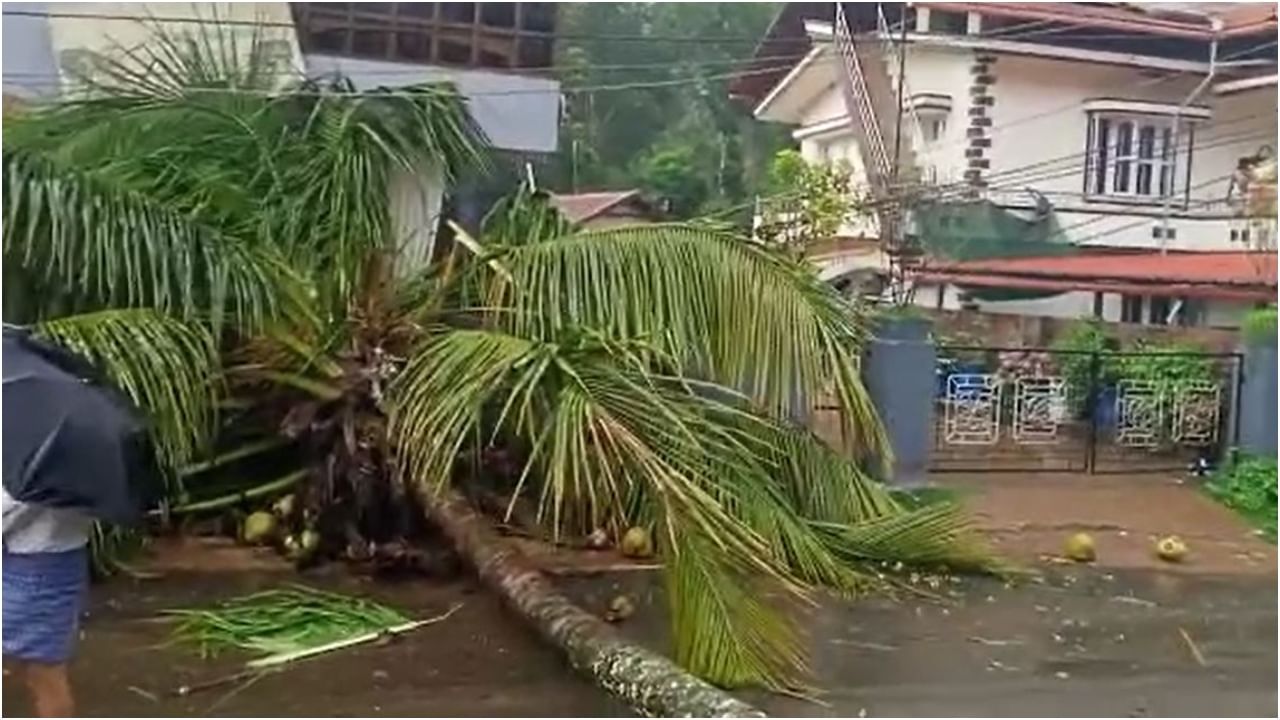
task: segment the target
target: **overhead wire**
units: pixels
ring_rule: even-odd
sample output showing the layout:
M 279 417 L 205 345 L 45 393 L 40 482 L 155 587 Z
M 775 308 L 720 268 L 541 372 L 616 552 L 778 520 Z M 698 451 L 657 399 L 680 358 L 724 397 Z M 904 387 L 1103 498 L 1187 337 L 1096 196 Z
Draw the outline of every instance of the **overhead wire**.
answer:
M 789 64 L 741 70 L 728 73 L 661 80 L 540 89 L 533 88 L 467 92 L 469 96 L 500 96 L 534 94 L 604 92 L 702 83 L 784 71 L 793 67 Z M 4 9 L 3 14 L 9 16 L 143 21 L 200 25 L 278 27 L 298 30 L 294 22 L 168 16 L 36 11 Z M 1023 175 L 1031 169 L 1087 156 L 1088 150 L 994 173 L 987 178 L 1021 176 L 1006 185 L 988 185 L 986 189 L 1022 189 L 1025 184 L 1080 171 L 1075 167 Z M 680 69 L 744 62 L 761 62 L 775 59 L 793 61 L 808 55 L 810 50 L 801 53 L 744 58 L 605 66 L 586 66 L 587 70 L 644 69 L 668 67 Z M 1036 30 L 1030 28 L 1053 23 L 1048 20 L 1035 20 L 979 34 L 975 37 L 1007 40 L 1073 30 L 1074 26 Z M 720 42 L 736 38 L 701 36 L 663 36 L 647 34 L 633 37 L 591 35 L 583 39 L 629 39 L 659 42 Z M 1082 103 L 1073 103 L 1046 111 L 1013 119 L 989 129 L 990 133 L 1080 107 Z M 1246 48 L 1221 59 L 1224 63 L 1275 45 L 1275 40 Z M 1189 72 L 1183 69 L 1140 83 L 1136 87 L 1148 87 L 1173 80 Z M 275 94 L 273 90 L 194 88 L 197 92 Z M 421 76 L 424 70 L 396 68 L 376 73 L 380 76 L 402 73 Z M 1112 34 L 1106 37 L 1145 39 L 1153 38 L 1150 33 Z M 337 91 L 312 94 L 364 96 L 368 91 L 344 92 Z M 974 189 L 966 183 L 955 183 L 953 191 L 965 193 Z M 34 77 L 37 73 L 6 73 L 6 77 Z M 926 149 L 930 153 L 956 143 L 952 141 Z M 556 39 L 575 39 L 571 34 L 557 33 L 551 35 Z M 538 69 L 582 69 L 579 65 Z M 840 58 L 829 58 L 834 65 Z

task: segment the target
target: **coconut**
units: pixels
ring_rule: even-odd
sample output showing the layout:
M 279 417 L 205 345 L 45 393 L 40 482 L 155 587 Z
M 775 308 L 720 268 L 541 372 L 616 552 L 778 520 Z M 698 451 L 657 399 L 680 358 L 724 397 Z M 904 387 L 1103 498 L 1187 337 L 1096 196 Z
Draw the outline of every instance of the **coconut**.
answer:
M 296 498 L 294 494 L 290 493 L 279 498 L 272 506 L 273 512 L 282 519 L 286 519 L 292 516 L 294 512 L 296 503 Z
M 278 528 L 277 518 L 269 512 L 258 511 L 249 515 L 244 522 L 242 533 L 242 538 L 246 543 L 255 545 L 267 542 L 273 538 Z
M 1162 560 L 1169 562 L 1180 562 L 1184 560 L 1188 552 L 1188 547 L 1178 536 L 1168 536 L 1160 539 L 1155 546 L 1156 555 Z
M 629 596 L 623 594 L 614 597 L 610 602 L 605 615 L 606 622 L 620 622 L 627 619 L 633 615 L 635 611 L 635 607 L 634 603 Z
M 1081 532 L 1071 535 L 1067 540 L 1065 546 L 1065 556 L 1077 562 L 1093 562 L 1096 558 L 1096 547 L 1093 539 L 1089 534 Z
M 320 533 L 313 529 L 306 529 L 301 534 L 299 540 L 300 548 L 304 554 L 308 555 L 312 554 L 318 550 L 321 539 Z
M 632 558 L 643 558 L 650 557 L 653 553 L 653 543 L 651 535 L 644 527 L 632 527 L 626 531 L 620 544 L 621 551 L 624 556 Z

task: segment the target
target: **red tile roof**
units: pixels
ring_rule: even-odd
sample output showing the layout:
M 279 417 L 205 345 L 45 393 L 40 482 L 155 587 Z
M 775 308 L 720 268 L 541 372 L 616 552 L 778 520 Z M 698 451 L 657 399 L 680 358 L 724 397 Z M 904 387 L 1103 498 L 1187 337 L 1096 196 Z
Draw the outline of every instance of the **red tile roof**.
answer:
M 601 215 L 624 202 L 640 196 L 639 190 L 633 190 L 609 192 L 597 192 L 559 195 L 554 193 L 551 197 L 551 202 L 570 222 L 581 223 Z
M 1089 254 L 1066 256 L 993 259 L 930 265 L 920 270 L 917 277 L 924 282 L 946 282 L 969 286 L 1122 292 L 1250 299 L 1275 299 L 1277 287 L 1277 254 L 1273 252 L 1184 252 L 1180 253 Z

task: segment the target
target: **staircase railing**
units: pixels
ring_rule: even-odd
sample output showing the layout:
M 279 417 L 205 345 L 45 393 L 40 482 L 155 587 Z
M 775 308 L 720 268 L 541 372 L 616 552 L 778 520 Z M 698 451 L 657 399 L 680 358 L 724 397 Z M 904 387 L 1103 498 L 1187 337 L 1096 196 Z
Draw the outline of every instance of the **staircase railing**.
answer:
M 850 27 L 843 9 L 843 3 L 836 3 L 834 37 L 835 45 L 841 60 L 843 87 L 847 107 L 853 120 L 862 128 L 864 141 L 859 144 L 873 191 L 878 195 L 885 189 L 892 174 L 892 165 L 867 84 L 866 78 Z

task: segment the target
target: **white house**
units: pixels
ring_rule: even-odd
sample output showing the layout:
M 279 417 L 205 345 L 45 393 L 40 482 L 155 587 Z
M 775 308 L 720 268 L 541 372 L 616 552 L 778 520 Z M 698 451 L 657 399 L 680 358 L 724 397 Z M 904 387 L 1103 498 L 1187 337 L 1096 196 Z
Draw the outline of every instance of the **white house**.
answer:
M 1256 299 L 1208 300 L 1214 310 L 1190 311 L 1195 304 L 1157 286 L 1142 294 L 1100 291 L 1101 283 L 1018 301 L 984 299 L 940 270 L 957 262 L 1083 253 L 1133 267 L 1148 257 L 1190 252 L 1237 252 L 1274 248 L 1274 222 L 1245 218 L 1241 165 L 1274 156 L 1276 145 L 1276 5 L 1252 3 L 914 3 L 844 3 L 840 19 L 833 3 L 788 3 L 732 89 L 760 119 L 790 125 L 806 159 L 847 159 L 861 179 L 908 208 L 899 243 L 924 252 L 912 260 L 915 302 L 931 306 L 1064 316 L 1096 314 L 1111 320 L 1155 317 L 1167 322 L 1228 324 Z M 877 266 L 884 271 L 887 258 L 862 252 L 824 256 L 824 276 Z M 869 229 L 852 227 L 842 233 L 854 237 L 878 234 L 873 221 Z M 842 46 L 835 22 L 847 22 L 849 45 Z M 782 67 L 769 67 L 770 58 L 796 56 Z

